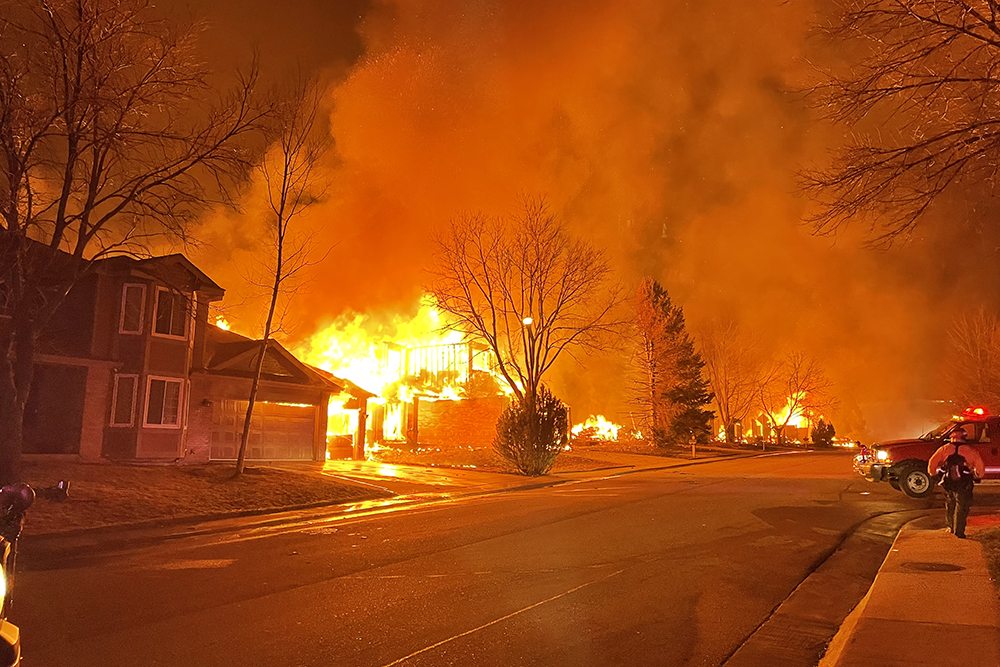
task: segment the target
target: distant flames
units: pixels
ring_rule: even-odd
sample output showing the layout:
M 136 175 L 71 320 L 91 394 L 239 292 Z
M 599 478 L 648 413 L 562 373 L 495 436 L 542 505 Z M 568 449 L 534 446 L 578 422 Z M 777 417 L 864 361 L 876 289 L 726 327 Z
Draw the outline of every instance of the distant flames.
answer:
M 621 426 L 608 420 L 602 415 L 588 417 L 586 421 L 581 424 L 574 425 L 571 429 L 571 433 L 574 439 L 598 440 L 603 441 L 616 441 Z

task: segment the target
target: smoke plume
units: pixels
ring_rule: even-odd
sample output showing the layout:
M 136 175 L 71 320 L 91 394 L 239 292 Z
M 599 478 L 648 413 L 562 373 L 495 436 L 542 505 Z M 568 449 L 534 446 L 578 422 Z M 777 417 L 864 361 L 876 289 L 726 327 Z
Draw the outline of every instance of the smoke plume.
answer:
M 820 123 L 796 91 L 809 76 L 809 61 L 837 56 L 836 47 L 809 38 L 817 8 L 812 2 L 639 0 L 507 1 L 403 0 L 358 6 L 358 20 L 335 34 L 364 46 L 312 44 L 307 62 L 333 79 L 327 99 L 335 150 L 328 167 L 331 194 L 302 220 L 326 255 L 291 304 L 293 345 L 351 311 L 388 318 L 417 310 L 434 231 L 463 211 L 509 211 L 521 194 L 544 195 L 577 234 L 606 249 L 627 284 L 648 275 L 658 279 L 684 309 L 692 331 L 716 317 L 735 317 L 776 353 L 795 348 L 819 358 L 836 384 L 841 408 L 832 417 L 839 430 L 870 436 L 890 428 L 911 428 L 909 403 L 939 396 L 936 384 L 949 312 L 994 304 L 996 235 L 980 223 L 992 212 L 960 205 L 942 212 L 905 246 L 887 251 L 865 250 L 856 229 L 837 239 L 813 237 L 803 222 L 809 205 L 796 191 L 796 170 L 823 157 L 845 130 Z M 553 377 L 554 389 L 572 404 L 576 421 L 595 412 L 626 422 L 625 354 L 566 361 Z M 246 216 L 218 215 L 206 221 L 202 234 L 209 245 L 194 260 L 229 290 L 234 320 L 259 320 L 260 307 L 244 293 L 231 259 L 248 259 L 257 244 L 261 225 Z

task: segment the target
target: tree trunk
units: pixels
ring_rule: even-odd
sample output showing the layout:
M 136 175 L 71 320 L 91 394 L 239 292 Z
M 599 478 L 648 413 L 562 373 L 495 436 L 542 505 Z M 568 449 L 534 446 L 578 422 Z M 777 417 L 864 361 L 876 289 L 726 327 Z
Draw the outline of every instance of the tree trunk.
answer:
M 4 354 L 0 358 L 0 435 L 0 484 L 7 484 L 21 481 L 21 457 L 23 446 L 25 407 L 33 376 L 34 336 L 30 321 L 16 316 L 12 320 L 13 330 L 6 331 L 2 337 Z
M 725 429 L 725 441 L 728 445 L 734 443 L 736 439 L 735 434 L 735 421 L 731 421 L 730 423 L 726 424 Z
M 282 265 L 282 248 L 279 241 L 277 260 L 275 272 L 275 279 L 272 288 L 271 298 L 251 387 L 247 411 L 245 417 L 236 467 L 235 476 L 240 476 L 244 472 L 246 451 L 250 433 L 253 412 L 258 391 L 262 369 L 273 323 L 273 319 L 280 290 Z
M 260 378 L 267 347 L 268 339 L 266 334 L 261 342 L 254 374 L 248 401 L 248 406 L 241 435 L 240 445 L 237 460 L 235 475 L 240 475 L 244 472 L 246 453 L 252 422 L 252 417 L 259 386 Z

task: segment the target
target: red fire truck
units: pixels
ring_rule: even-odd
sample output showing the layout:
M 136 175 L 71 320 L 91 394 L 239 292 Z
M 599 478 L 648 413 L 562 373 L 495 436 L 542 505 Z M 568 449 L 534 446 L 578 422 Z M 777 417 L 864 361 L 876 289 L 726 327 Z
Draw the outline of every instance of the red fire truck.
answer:
M 927 471 L 927 462 L 953 431 L 963 429 L 966 433 L 966 444 L 976 448 L 982 457 L 986 468 L 986 479 L 1000 479 L 1000 416 L 991 416 L 984 408 L 969 408 L 933 430 L 915 439 L 888 441 L 865 448 L 854 458 L 854 470 L 872 482 L 887 482 L 894 488 L 914 498 L 923 498 L 933 493 L 936 481 Z

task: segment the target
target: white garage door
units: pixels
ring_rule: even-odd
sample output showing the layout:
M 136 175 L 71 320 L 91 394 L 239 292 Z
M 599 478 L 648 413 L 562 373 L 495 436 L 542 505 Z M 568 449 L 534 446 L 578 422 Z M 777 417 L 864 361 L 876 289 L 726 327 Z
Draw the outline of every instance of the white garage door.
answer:
M 278 403 L 256 402 L 248 445 L 247 460 L 312 460 L 313 454 L 315 406 Z M 213 407 L 211 458 L 215 460 L 232 460 L 237 458 L 238 448 L 247 406 L 247 401 L 216 401 Z

